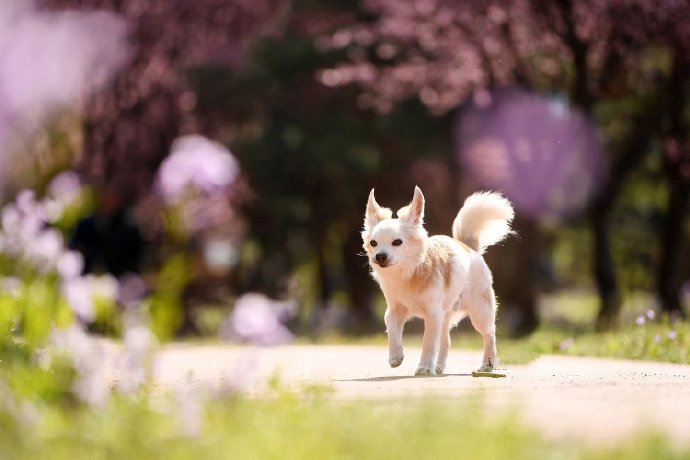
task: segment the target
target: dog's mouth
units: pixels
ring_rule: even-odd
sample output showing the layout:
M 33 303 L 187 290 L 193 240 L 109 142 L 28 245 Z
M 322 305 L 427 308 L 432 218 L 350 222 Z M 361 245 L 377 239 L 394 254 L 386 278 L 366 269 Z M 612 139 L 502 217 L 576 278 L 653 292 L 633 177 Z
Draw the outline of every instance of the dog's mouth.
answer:
M 389 266 L 394 265 L 394 263 L 388 261 L 384 262 L 381 262 L 373 261 L 374 263 L 375 264 L 382 268 L 385 268 Z

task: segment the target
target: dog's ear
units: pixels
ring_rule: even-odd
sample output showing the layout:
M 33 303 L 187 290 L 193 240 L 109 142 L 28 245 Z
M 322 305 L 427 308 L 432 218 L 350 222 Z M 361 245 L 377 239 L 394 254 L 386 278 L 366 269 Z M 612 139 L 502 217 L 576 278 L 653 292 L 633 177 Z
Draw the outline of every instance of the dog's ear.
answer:
M 413 198 L 410 204 L 398 210 L 397 215 L 402 220 L 413 225 L 423 225 L 425 201 L 424 196 L 420 188 L 416 185 Z
M 382 220 L 392 217 L 392 212 L 390 209 L 381 207 L 376 201 L 374 193 L 374 189 L 372 189 L 369 195 L 365 216 L 364 225 L 366 231 L 371 229 Z

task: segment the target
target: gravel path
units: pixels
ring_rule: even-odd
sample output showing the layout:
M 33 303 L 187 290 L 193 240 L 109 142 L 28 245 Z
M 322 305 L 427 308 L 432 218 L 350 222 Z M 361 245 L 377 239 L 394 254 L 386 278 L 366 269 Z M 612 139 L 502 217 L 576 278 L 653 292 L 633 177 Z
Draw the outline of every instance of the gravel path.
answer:
M 201 390 L 217 391 L 230 388 L 251 394 L 262 394 L 272 377 L 279 376 L 281 383 L 291 389 L 298 390 L 310 385 L 326 385 L 333 388 L 335 398 L 376 400 L 420 398 L 429 396 L 460 398 L 481 393 L 487 403 L 487 410 L 520 409 L 525 421 L 549 436 L 557 438 L 575 438 L 598 444 L 613 442 L 649 429 L 665 433 L 680 444 L 690 446 L 690 366 L 651 362 L 553 356 L 544 356 L 527 365 L 506 366 L 507 378 L 472 378 L 471 373 L 481 362 L 480 352 L 451 350 L 446 375 L 435 377 L 412 377 L 421 351 L 417 348 L 407 348 L 405 362 L 397 369 L 388 368 L 386 346 L 287 346 L 268 348 L 182 345 L 171 345 L 158 352 L 154 360 L 154 378 L 160 391 L 192 383 Z

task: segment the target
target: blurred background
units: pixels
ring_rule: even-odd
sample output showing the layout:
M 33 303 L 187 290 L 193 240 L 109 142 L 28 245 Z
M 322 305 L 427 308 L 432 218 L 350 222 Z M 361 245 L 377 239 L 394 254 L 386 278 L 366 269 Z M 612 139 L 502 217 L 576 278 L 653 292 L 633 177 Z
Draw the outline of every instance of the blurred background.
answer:
M 216 334 L 235 339 L 273 344 L 300 335 L 381 333 L 384 303 L 362 254 L 360 234 L 367 195 L 375 186 L 378 202 L 395 209 L 410 201 L 415 184 L 426 193 L 428 232 L 449 234 L 451 223 L 465 197 L 476 190 L 501 190 L 517 207 L 516 236 L 487 252 L 500 304 L 500 329 L 504 334 L 527 335 L 544 322 L 578 318 L 586 328 L 608 329 L 648 308 L 682 319 L 690 297 L 687 211 L 690 194 L 690 2 L 683 0 L 406 1 L 384 0 L 4 0 L 0 5 L 0 197 L 3 202 L 0 269 L 6 290 L 27 277 L 26 260 L 35 274 L 53 265 L 62 278 L 60 290 L 93 332 L 113 332 L 112 313 L 143 297 L 159 338 Z M 117 299 L 89 303 L 84 297 Z

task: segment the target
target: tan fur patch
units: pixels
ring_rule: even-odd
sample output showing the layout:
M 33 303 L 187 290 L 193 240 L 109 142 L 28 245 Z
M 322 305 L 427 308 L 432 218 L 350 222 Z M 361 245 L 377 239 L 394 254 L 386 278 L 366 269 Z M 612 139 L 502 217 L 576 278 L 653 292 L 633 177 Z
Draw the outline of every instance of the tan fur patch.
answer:
M 429 240 L 427 245 L 425 257 L 423 261 L 415 270 L 411 278 L 410 283 L 412 288 L 419 291 L 425 288 L 435 277 L 440 276 L 444 281 L 446 287 L 450 286 L 452 267 L 452 251 L 444 245 L 436 241 Z

